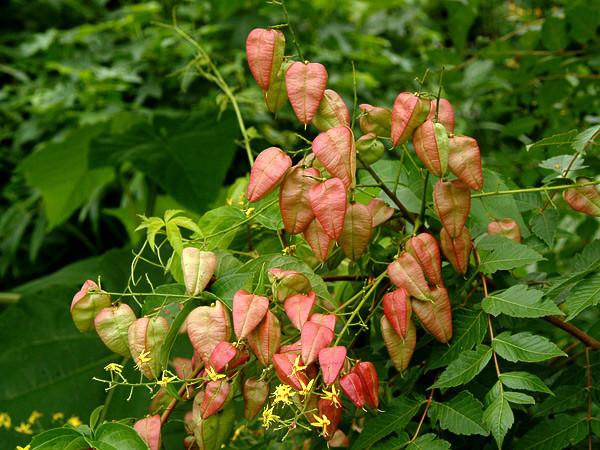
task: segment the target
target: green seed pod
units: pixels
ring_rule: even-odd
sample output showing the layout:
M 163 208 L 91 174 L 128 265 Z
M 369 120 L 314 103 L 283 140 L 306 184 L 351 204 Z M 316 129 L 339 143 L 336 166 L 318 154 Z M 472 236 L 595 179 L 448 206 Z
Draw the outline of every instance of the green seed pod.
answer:
M 122 303 L 118 305 L 102 309 L 95 318 L 94 322 L 97 333 L 104 344 L 113 352 L 125 357 L 130 357 L 128 338 L 128 330 L 131 325 L 136 319 L 134 312 L 127 304 Z
M 132 357 L 136 362 L 138 369 L 149 379 L 157 379 L 162 373 L 163 368 L 161 363 L 162 345 L 169 331 L 169 325 L 166 319 L 161 316 L 151 318 L 145 317 L 135 320 L 128 329 L 128 339 L 130 352 Z
M 80 290 L 74 295 L 70 309 L 71 315 L 75 325 L 80 332 L 86 332 L 94 329 L 94 319 L 100 310 L 111 306 L 111 298 L 109 294 L 100 290 L 97 284 L 91 280 L 87 280 L 82 286 Z
M 449 140 L 447 131 L 443 124 L 439 122 L 434 122 L 434 127 L 435 139 L 437 144 L 440 163 L 442 174 L 446 173 L 448 167 L 449 149 Z
M 392 112 L 388 108 L 377 107 L 367 104 L 361 104 L 359 106 L 361 113 L 359 120 L 359 123 L 361 130 L 364 134 L 373 133 L 378 136 L 383 137 L 390 137 L 391 131 Z
M 360 159 L 357 158 L 357 167 L 362 168 L 364 167 L 360 161 L 361 160 L 366 164 L 371 165 L 380 159 L 385 152 L 384 144 L 380 141 L 374 133 L 368 133 L 359 138 L 356 142 L 356 150 Z

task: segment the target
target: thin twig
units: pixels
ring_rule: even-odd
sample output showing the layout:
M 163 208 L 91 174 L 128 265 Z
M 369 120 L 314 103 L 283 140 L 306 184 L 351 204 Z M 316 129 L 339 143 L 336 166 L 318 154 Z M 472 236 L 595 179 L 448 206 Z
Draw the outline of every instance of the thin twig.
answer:
M 346 281 L 362 281 L 368 278 L 369 278 L 369 276 L 363 275 L 331 275 L 327 276 L 327 275 L 322 277 L 323 281 L 327 282 Z
M 588 450 L 592 450 L 593 446 L 592 428 L 591 427 L 592 423 L 591 406 L 592 386 L 591 381 L 591 367 L 589 353 L 589 347 L 586 347 L 585 351 L 586 363 L 587 385 L 586 384 L 587 396 L 587 411 L 588 433 Z
M 473 194 L 470 198 L 479 198 L 491 196 L 502 195 L 513 195 L 519 193 L 542 192 L 546 191 L 565 190 L 563 189 L 591 186 L 600 184 L 600 180 L 593 181 L 582 183 L 569 184 L 553 186 L 545 186 L 534 188 L 528 188 L 509 190 L 490 192 L 484 192 L 477 194 Z
M 178 402 L 178 398 L 173 398 L 167 406 L 163 412 L 160 419 L 161 426 L 164 426 Z M 178 397 L 182 397 L 186 391 L 188 387 L 188 383 L 184 382 L 180 388 L 178 392 Z M 195 369 L 190 378 L 192 379 L 196 378 L 203 369 L 202 363 L 198 368 Z
M 304 61 L 303 53 L 299 44 L 293 27 L 289 19 L 289 15 L 287 9 L 285 5 L 285 0 L 281 0 L 280 5 L 282 8 L 285 17 L 285 21 L 292 37 L 292 40 L 295 47 L 301 60 Z
M 421 417 L 419 423 L 415 432 L 410 442 L 414 442 L 416 438 L 417 438 L 428 411 L 429 408 L 432 402 L 433 396 L 435 391 L 435 387 L 434 389 L 432 389 L 428 398 L 426 402 L 425 408 Z
M 569 322 L 565 322 L 561 317 L 557 316 L 545 316 L 543 319 L 555 326 L 567 332 L 580 341 L 585 345 L 595 350 L 600 350 L 600 341 L 597 340 L 590 336 L 582 330 L 577 327 Z

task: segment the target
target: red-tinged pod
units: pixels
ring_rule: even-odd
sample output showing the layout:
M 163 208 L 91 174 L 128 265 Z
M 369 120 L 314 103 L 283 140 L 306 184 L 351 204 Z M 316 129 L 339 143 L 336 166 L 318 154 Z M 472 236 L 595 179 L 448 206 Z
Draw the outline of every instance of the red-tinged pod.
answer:
M 161 424 L 160 415 L 152 415 L 154 416 L 149 416 L 135 422 L 133 427 L 148 446 L 150 450 L 159 450 L 161 447 Z
M 405 288 L 399 288 L 384 295 L 382 302 L 385 316 L 395 331 L 400 337 L 404 338 L 406 337 L 411 316 L 411 308 L 410 297 Z
M 142 373 L 149 379 L 157 379 L 162 373 L 163 368 L 161 364 L 162 349 L 162 345 L 169 331 L 169 325 L 166 319 L 160 315 L 152 318 L 145 317 L 135 320 L 130 326 L 128 330 L 128 341 L 130 353 Z M 140 358 L 143 353 L 144 357 Z
M 341 179 L 347 189 L 353 188 L 355 184 L 356 172 L 356 155 L 355 144 L 352 132 L 349 127 L 344 126 L 333 128 L 319 134 L 312 142 L 312 150 L 318 160 L 327 170 L 332 176 Z
M 309 321 L 317 324 L 326 326 L 333 331 L 335 331 L 335 327 L 337 320 L 336 314 L 327 314 L 313 313 L 309 319 Z
M 302 273 L 290 270 L 284 270 L 276 268 L 271 268 L 268 273 L 269 281 L 276 284 L 276 296 L 279 301 L 283 301 L 288 297 L 300 293 L 309 293 L 312 289 L 308 278 Z
M 222 341 L 217 345 L 213 351 L 210 356 L 210 364 L 214 370 L 218 373 L 225 371 L 230 363 L 235 359 L 238 353 L 238 349 L 230 343 L 226 341 Z
M 342 233 L 347 206 L 347 201 L 346 188 L 343 182 L 338 178 L 332 178 L 320 183 L 313 185 L 308 192 L 309 203 L 316 217 L 326 234 L 333 240 L 337 240 Z
M 342 97 L 336 92 L 330 89 L 326 89 L 316 114 L 312 122 L 321 131 L 323 131 L 340 126 L 350 126 L 350 113 Z
M 96 331 L 103 343 L 113 352 L 125 357 L 129 357 L 128 330 L 130 326 L 136 319 L 134 311 L 126 304 L 122 303 L 121 304 L 103 309 L 95 316 L 94 323 Z
M 248 62 L 251 72 L 257 83 L 263 91 L 269 90 L 272 74 L 278 71 L 282 63 L 285 46 L 285 37 L 282 32 L 278 30 L 257 28 L 252 30 L 249 34 L 246 41 L 246 51 Z
M 432 285 L 442 286 L 443 282 L 441 270 L 441 259 L 439 247 L 437 241 L 434 236 L 429 233 L 421 233 L 407 240 L 405 247 L 407 252 L 411 254 L 419 263 L 428 282 Z
M 206 419 L 216 413 L 224 404 L 230 392 L 230 384 L 224 379 L 214 381 L 209 381 L 206 385 L 205 391 L 200 406 L 200 414 L 202 419 Z
M 357 374 L 363 384 L 365 396 L 365 401 L 371 408 L 377 409 L 379 405 L 379 379 L 375 367 L 371 362 L 364 361 L 357 364 L 353 367 L 352 372 Z
M 394 103 L 392 111 L 391 136 L 394 146 L 407 142 L 417 127 L 418 127 L 425 121 L 430 109 L 430 101 L 408 92 L 403 92 L 398 95 Z
M 433 196 L 435 210 L 444 228 L 452 238 L 459 236 L 465 226 L 470 211 L 471 203 L 471 194 L 467 185 L 459 180 L 446 181 L 440 180 L 435 185 Z
M 245 380 L 242 389 L 242 393 L 244 401 L 244 417 L 248 420 L 254 419 L 258 414 L 266 403 L 269 393 L 269 385 L 266 381 L 255 378 L 249 378 Z
M 280 347 L 279 352 L 280 353 L 292 353 L 296 355 L 300 355 L 301 353 L 302 346 L 300 340 L 298 340 L 298 341 L 291 344 L 285 345 Z
M 316 169 L 312 168 L 305 168 L 296 164 L 287 174 L 280 188 L 280 209 L 285 229 L 289 234 L 298 234 L 302 232 L 307 228 L 314 217 L 314 213 L 310 206 L 308 195 L 310 188 L 319 183 L 320 172 Z
M 217 264 L 217 257 L 213 252 L 203 251 L 194 247 L 187 247 L 182 250 L 181 261 L 182 271 L 187 294 L 194 296 L 199 295 L 206 287 L 210 281 L 215 271 Z
M 322 262 L 326 261 L 333 246 L 334 240 L 330 238 L 323 228 L 319 221 L 315 218 L 303 233 L 304 237 L 318 261 Z
M 177 376 L 181 379 L 187 379 L 191 378 L 195 368 L 194 363 L 192 359 L 179 357 L 175 357 L 171 362 Z M 188 385 L 182 395 L 183 400 L 188 400 L 192 395 L 194 391 L 194 386 Z
M 267 367 L 269 365 L 274 354 L 279 350 L 281 339 L 281 331 L 279 319 L 270 311 L 268 311 L 261 323 L 248 335 L 248 342 L 256 357 L 260 364 Z
M 252 294 L 242 289 L 237 291 L 234 295 L 232 309 L 234 333 L 238 339 L 246 338 L 258 325 L 264 319 L 269 307 L 269 299 L 266 297 Z
M 325 439 L 328 439 L 333 436 L 333 433 L 337 430 L 342 417 L 342 406 L 340 401 L 337 405 L 333 400 L 325 399 L 322 398 L 318 400 L 318 411 L 321 418 L 325 417 L 329 420 L 330 424 L 322 429 L 322 434 Z
M 489 223 L 487 227 L 487 231 L 489 235 L 498 235 L 503 236 L 516 242 L 521 242 L 521 235 L 520 228 L 516 221 L 509 218 L 504 218 L 506 219 L 495 220 Z
M 482 189 L 483 185 L 483 179 L 480 149 L 478 143 L 474 138 L 466 136 L 453 136 L 448 139 L 449 158 L 448 161 L 448 166 L 451 172 L 472 189 L 478 191 Z
M 386 222 L 392 217 L 394 213 L 394 209 L 389 206 L 381 199 L 377 198 L 372 198 L 366 207 L 368 207 L 372 217 L 372 226 L 375 227 L 380 225 Z
M 286 353 L 284 354 L 275 354 L 272 359 L 273 363 L 273 366 L 278 377 L 281 382 L 290 386 L 299 391 L 303 389 L 302 384 L 307 385 L 308 379 L 302 371 L 293 371 L 294 364 L 298 359 L 298 356 L 292 353 Z M 305 364 L 299 359 L 299 364 L 301 366 Z
M 377 136 L 390 138 L 391 132 L 392 113 L 389 109 L 381 107 L 377 107 L 367 104 L 359 104 L 360 112 L 359 124 L 361 130 L 364 134 L 373 133 Z
M 369 133 L 360 137 L 355 144 L 357 155 L 357 167 L 363 168 L 363 163 L 368 166 L 379 160 L 385 152 L 385 148 L 383 144 L 374 133 Z
M 286 81 L 286 87 L 288 98 L 297 117 L 300 122 L 306 125 L 313 119 L 318 109 L 325 92 L 328 76 L 326 69 L 322 64 L 316 63 L 293 62 L 288 68 L 285 75 Z
M 344 376 L 340 380 L 340 386 L 345 394 L 357 408 L 363 408 L 365 404 L 366 399 L 366 395 L 364 391 L 364 387 L 360 377 L 357 373 L 351 372 Z
M 234 424 L 236 416 L 236 406 L 226 402 L 226 405 L 220 410 L 219 414 L 214 414 L 206 419 L 202 419 L 199 413 L 195 416 L 193 432 L 194 436 L 195 444 L 194 448 L 201 450 L 216 450 L 225 447 L 229 441 L 234 430 Z
M 350 441 L 346 434 L 340 429 L 337 429 L 333 434 L 333 436 L 327 442 L 328 447 L 333 448 L 346 448 L 350 446 Z
M 408 325 L 407 332 L 404 338 L 400 337 L 396 332 L 391 324 L 387 319 L 386 316 L 381 316 L 381 326 L 382 336 L 391 360 L 397 371 L 401 373 L 408 368 L 413 354 L 416 347 L 416 328 L 414 322 L 411 320 Z
M 334 347 L 327 347 L 319 351 L 318 359 L 322 374 L 323 382 L 327 385 L 333 384 L 337 379 L 344 364 L 347 353 L 346 347 L 342 346 L 336 346 Z
M 431 298 L 430 290 L 424 276 L 423 270 L 416 259 L 409 252 L 403 252 L 397 259 L 388 265 L 387 272 L 390 279 L 396 287 L 406 289 L 411 296 L 423 300 L 427 300 Z
M 80 290 L 74 296 L 70 308 L 71 315 L 74 323 L 80 332 L 86 332 L 94 329 L 94 320 L 96 316 L 103 308 L 107 308 L 111 306 L 111 299 L 110 295 L 100 290 L 98 285 L 93 280 L 86 280 L 83 284 Z
M 210 356 L 218 344 L 223 341 L 228 341 L 231 335 L 231 330 L 228 315 L 225 307 L 219 300 L 212 306 L 200 306 L 191 311 L 186 320 L 188 337 L 195 351 L 204 363 L 208 365 Z
M 579 212 L 592 216 L 600 216 L 600 193 L 595 185 L 590 185 L 581 187 L 569 188 L 563 191 L 563 198 L 572 209 Z M 590 182 L 590 180 L 586 178 L 581 177 L 577 179 L 577 183 L 582 184 Z
M 329 328 L 327 326 L 308 321 L 303 325 L 301 332 L 301 355 L 304 362 L 307 365 L 311 364 L 317 360 L 320 351 L 330 345 L 335 337 L 333 331 Z
M 305 323 L 309 320 L 316 298 L 315 292 L 311 291 L 308 295 L 302 294 L 296 294 L 287 298 L 284 302 L 284 309 L 288 317 L 292 323 L 297 329 L 301 330 Z
M 457 238 L 452 238 L 445 229 L 442 229 L 440 233 L 441 248 L 444 255 L 458 273 L 464 274 L 467 272 L 469 264 L 469 259 L 472 248 L 472 242 L 470 232 L 465 226 Z
M 431 173 L 439 177 L 443 176 L 446 172 L 448 167 L 449 143 L 447 132 L 441 123 L 437 123 L 427 119 L 424 123 L 415 130 L 412 140 L 413 146 L 418 157 L 428 170 Z
M 286 104 L 288 100 L 285 81 L 285 74 L 290 63 L 283 62 L 277 71 L 272 71 L 269 89 L 263 92 L 265 103 L 268 109 L 271 113 L 275 113 L 281 109 Z
M 261 152 L 256 159 L 254 164 L 251 169 L 250 178 L 247 190 L 247 197 L 250 202 L 255 202 L 265 197 L 277 187 L 283 180 L 286 174 L 292 165 L 292 160 L 287 154 L 277 147 L 269 147 Z
M 445 343 L 449 342 L 452 336 L 452 321 L 451 302 L 447 290 L 442 287 L 438 287 L 432 290 L 433 301 L 426 301 L 412 300 L 412 308 L 419 319 L 424 328 L 440 342 Z
M 444 98 L 440 98 L 439 103 L 439 111 L 437 121 L 444 126 L 448 133 L 453 133 L 455 126 L 455 114 L 453 108 L 451 104 L 448 100 Z M 437 103 L 436 99 L 432 99 L 430 103 L 430 110 L 428 115 L 427 120 L 435 121 L 435 117 L 437 109 Z
M 345 217 L 343 230 L 338 242 L 344 253 L 347 257 L 354 261 L 358 260 L 365 252 L 369 244 L 372 231 L 372 218 L 368 206 L 357 203 L 348 205 Z

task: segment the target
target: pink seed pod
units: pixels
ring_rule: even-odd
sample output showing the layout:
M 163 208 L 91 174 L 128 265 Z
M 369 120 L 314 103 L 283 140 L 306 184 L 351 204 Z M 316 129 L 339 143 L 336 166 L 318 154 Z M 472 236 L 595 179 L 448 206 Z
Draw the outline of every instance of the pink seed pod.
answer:
M 356 151 L 352 131 L 347 127 L 343 126 L 333 128 L 321 133 L 313 140 L 312 149 L 317 159 L 327 170 L 332 176 L 341 179 L 347 189 L 354 187 L 356 176 Z
M 350 441 L 346 434 L 340 429 L 337 429 L 333 434 L 333 435 L 327 442 L 328 447 L 333 448 L 346 448 L 350 446 Z
M 447 290 L 443 287 L 438 287 L 431 290 L 433 301 L 426 301 L 412 300 L 412 308 L 416 315 L 419 319 L 424 328 L 440 342 L 445 343 L 449 342 L 452 336 L 452 321 L 451 304 Z
M 366 395 L 364 386 L 360 377 L 357 373 L 351 372 L 344 376 L 340 380 L 340 386 L 345 394 L 357 408 L 363 408 L 366 400 Z
M 516 242 L 521 242 L 521 235 L 520 228 L 516 221 L 510 218 L 505 218 L 503 219 L 495 220 L 489 223 L 487 227 L 487 231 L 489 235 L 498 235 L 503 236 Z
M 317 324 L 325 326 L 335 332 L 335 327 L 337 320 L 337 316 L 334 314 L 327 314 L 313 313 L 309 319 L 309 321 Z
M 346 359 L 347 351 L 345 346 L 336 346 L 334 347 L 327 347 L 319 351 L 318 359 L 322 374 L 323 382 L 327 385 L 333 384 L 337 379 Z
M 394 209 L 390 207 L 381 199 L 374 198 L 370 200 L 367 206 L 368 207 L 372 217 L 372 224 L 374 228 L 388 221 L 392 217 L 394 213 Z
M 423 271 L 417 260 L 409 252 L 403 252 L 397 259 L 388 265 L 387 272 L 390 279 L 396 287 L 406 289 L 411 296 L 423 300 L 427 300 L 431 299 L 430 289 L 424 276 Z
M 311 187 L 319 183 L 320 172 L 316 169 L 312 168 L 306 168 L 296 165 L 287 174 L 281 186 L 279 199 L 281 213 L 285 229 L 289 234 L 298 234 L 302 232 L 307 228 L 314 217 L 314 213 L 310 206 L 308 197 L 308 193 Z
M 297 117 L 300 122 L 306 125 L 313 119 L 324 95 L 327 83 L 328 77 L 327 71 L 323 65 L 318 63 L 312 63 L 292 62 L 286 72 L 286 87 L 288 98 Z
M 385 316 L 395 331 L 400 337 L 405 338 L 407 334 L 412 311 L 411 308 L 410 297 L 405 288 L 399 288 L 384 295 L 382 302 Z
M 448 166 L 451 172 L 472 189 L 478 191 L 483 188 L 483 179 L 480 150 L 476 140 L 467 136 L 452 136 L 448 138 L 449 152 Z
M 301 352 L 302 358 L 306 365 L 311 364 L 317 360 L 320 351 L 330 345 L 334 338 L 334 332 L 327 326 L 308 321 L 303 325 L 301 332 Z
M 441 123 L 444 126 L 448 133 L 453 133 L 455 125 L 455 114 L 453 108 L 451 104 L 448 100 L 444 98 L 440 98 L 439 103 L 439 111 L 437 121 Z M 427 120 L 435 121 L 435 116 L 437 108 L 437 103 L 436 99 L 432 99 L 430 103 L 430 110 L 428 115 Z
M 252 294 L 242 289 L 237 291 L 234 295 L 233 300 L 232 312 L 234 333 L 238 339 L 244 339 L 254 330 L 263 319 L 269 308 L 269 298 Z
M 266 381 L 255 378 L 247 378 L 243 384 L 242 393 L 244 401 L 244 416 L 247 420 L 251 420 L 255 418 L 264 406 L 268 398 L 269 390 L 269 385 Z
M 206 419 L 216 413 L 225 403 L 230 392 L 230 383 L 225 379 L 221 379 L 216 381 L 209 381 L 206 386 L 200 406 L 200 414 L 202 419 Z
M 357 203 L 348 205 L 345 217 L 343 230 L 338 242 L 344 253 L 347 257 L 354 261 L 358 260 L 365 252 L 369 244 L 372 231 L 372 220 L 369 208 L 365 205 Z
M 427 120 L 415 130 L 413 135 L 412 142 L 416 153 L 418 157 L 428 170 L 428 171 L 437 176 L 441 177 L 447 172 L 449 153 L 448 135 L 444 127 L 441 123 Z
M 303 233 L 304 237 L 318 261 L 322 262 L 326 261 L 333 246 L 334 240 L 330 238 L 323 228 L 319 221 L 315 218 Z
M 352 369 L 351 373 L 356 373 L 359 377 L 363 385 L 365 396 L 365 401 L 372 409 L 377 409 L 379 405 L 379 379 L 375 367 L 371 362 L 364 361 L 356 364 Z
M 459 180 L 448 181 L 438 180 L 435 186 L 433 196 L 435 210 L 444 228 L 451 237 L 457 237 L 462 231 L 465 225 L 470 211 L 471 201 L 471 195 L 468 186 Z
M 281 339 L 281 329 L 279 320 L 276 315 L 269 310 L 260 323 L 248 336 L 248 342 L 259 363 L 265 367 L 270 364 L 274 354 L 279 350 Z
M 456 238 L 452 238 L 444 228 L 440 231 L 441 248 L 444 255 L 458 273 L 464 274 L 467 272 L 469 264 L 469 258 L 472 248 L 471 236 L 468 228 L 464 227 Z
M 342 233 L 346 211 L 347 201 L 346 189 L 343 182 L 338 178 L 332 178 L 320 183 L 316 184 L 311 187 L 308 193 L 308 197 L 310 206 L 326 234 L 333 240 L 337 240 Z
M 377 136 L 384 137 L 390 137 L 391 133 L 391 129 L 392 113 L 389 109 L 381 107 L 377 107 L 367 104 L 359 105 L 361 116 L 360 114 L 359 123 L 361 130 L 364 134 L 373 133 Z
M 160 415 L 155 415 L 153 416 L 149 416 L 137 421 L 133 426 L 133 427 L 148 446 L 150 450 L 159 450 L 161 447 L 161 424 Z
M 306 276 L 303 273 L 291 270 L 284 270 L 276 268 L 271 268 L 268 273 L 269 280 L 272 284 L 276 284 L 276 296 L 279 301 L 283 301 L 288 297 L 300 293 L 308 293 L 312 290 L 310 282 Z
M 296 294 L 289 297 L 284 301 L 284 309 L 291 322 L 297 329 L 301 330 L 306 322 L 309 320 L 316 298 L 316 293 L 312 291 L 308 294 Z
M 407 252 L 411 254 L 416 259 L 423 270 L 425 276 L 429 284 L 443 286 L 443 281 L 441 271 L 441 259 L 439 247 L 436 239 L 429 233 L 421 233 L 407 240 L 405 247 Z
M 424 122 L 429 112 L 430 106 L 430 101 L 408 92 L 403 92 L 398 95 L 393 105 L 392 114 L 391 135 L 394 146 L 407 142 L 416 128 Z
M 123 303 L 101 310 L 97 315 L 94 320 L 95 329 L 103 343 L 113 352 L 125 357 L 130 357 L 128 338 L 128 330 L 131 325 L 136 319 L 135 312 L 126 304 Z
M 288 101 L 285 79 L 285 74 L 290 63 L 288 62 L 283 62 L 277 71 L 272 71 L 269 89 L 263 92 L 265 103 L 268 109 L 271 113 L 275 113 L 281 109 Z
M 182 271 L 187 294 L 191 296 L 197 296 L 206 288 L 212 277 L 216 268 L 217 262 L 217 256 L 213 252 L 203 251 L 194 247 L 187 247 L 182 250 L 181 261 Z
M 257 83 L 263 91 L 269 90 L 272 74 L 277 72 L 282 63 L 285 47 L 285 37 L 282 32 L 274 29 L 266 29 L 258 28 L 252 30 L 249 34 L 246 41 L 246 51 L 248 62 L 251 72 Z
M 573 210 L 592 216 L 600 216 L 600 194 L 595 185 L 589 185 L 589 186 L 570 188 L 563 191 L 563 198 Z M 581 184 L 589 182 L 591 181 L 589 179 L 581 177 L 577 179 L 577 183 Z
M 86 280 L 83 284 L 80 290 L 74 296 L 70 308 L 72 318 L 75 325 L 80 332 L 86 332 L 94 329 L 94 319 L 101 309 L 111 307 L 111 299 L 110 295 L 100 290 L 97 284 L 91 280 Z M 89 292 L 93 290 L 98 292 Z
M 251 169 L 250 178 L 247 190 L 247 197 L 250 202 L 255 202 L 265 197 L 277 187 L 283 180 L 286 174 L 292 165 L 292 160 L 287 154 L 277 147 L 269 147 L 261 152 L 256 159 L 254 164 Z
M 231 370 L 247 361 L 249 357 L 248 353 L 239 349 L 229 342 L 225 341 L 221 341 L 214 349 L 210 356 L 210 367 L 212 367 L 215 372 L 220 373 L 229 370 Z
M 213 306 L 200 306 L 191 311 L 186 320 L 188 337 L 195 351 L 205 364 L 208 365 L 210 356 L 218 344 L 223 341 L 229 341 L 231 334 L 231 330 L 227 311 L 223 304 L 217 300 Z
M 401 373 L 408 368 L 411 359 L 416 346 L 416 328 L 414 323 L 411 319 L 408 323 L 407 332 L 404 338 L 400 337 L 396 332 L 384 314 L 381 318 L 381 326 L 382 336 L 392 362 L 397 371 Z
M 325 131 L 332 128 L 340 126 L 350 126 L 350 114 L 348 108 L 339 94 L 331 89 L 326 89 L 316 114 L 312 121 L 315 126 L 321 131 Z
M 302 371 L 293 371 L 294 364 L 297 360 L 298 356 L 291 353 L 286 353 L 284 354 L 275 354 L 272 359 L 273 363 L 273 366 L 278 377 L 281 382 L 290 386 L 299 391 L 302 390 L 302 383 L 306 386 L 308 379 Z M 305 365 L 300 358 L 299 363 L 300 366 Z
M 162 373 L 163 368 L 161 363 L 162 349 L 162 345 L 169 331 L 169 325 L 166 319 L 160 315 L 152 318 L 145 317 L 135 320 L 130 326 L 128 330 L 128 341 L 130 353 L 142 373 L 149 379 L 157 379 Z M 138 359 L 142 353 L 146 354 L 144 359 Z

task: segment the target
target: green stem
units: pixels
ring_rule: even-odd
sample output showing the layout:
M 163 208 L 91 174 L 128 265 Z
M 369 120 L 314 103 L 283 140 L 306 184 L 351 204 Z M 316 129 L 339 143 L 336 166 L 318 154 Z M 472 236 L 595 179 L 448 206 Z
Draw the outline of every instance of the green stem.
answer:
M 289 19 L 289 15 L 287 9 L 285 5 L 285 0 L 281 0 L 280 4 L 282 8 L 287 26 L 292 36 L 292 40 L 297 52 L 298 52 L 298 55 L 303 62 L 304 58 L 303 53 L 299 44 L 293 27 Z
M 479 198 L 491 196 L 502 195 L 513 195 L 519 193 L 542 192 L 547 191 L 564 190 L 570 188 L 574 188 L 590 186 L 596 185 L 600 184 L 600 180 L 583 183 L 569 184 L 565 185 L 549 186 L 544 186 L 536 188 L 528 188 L 509 190 L 490 192 L 485 192 L 477 194 L 473 194 L 470 198 Z

